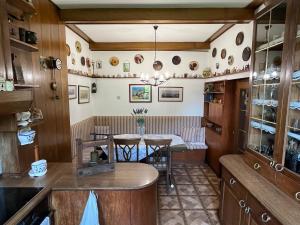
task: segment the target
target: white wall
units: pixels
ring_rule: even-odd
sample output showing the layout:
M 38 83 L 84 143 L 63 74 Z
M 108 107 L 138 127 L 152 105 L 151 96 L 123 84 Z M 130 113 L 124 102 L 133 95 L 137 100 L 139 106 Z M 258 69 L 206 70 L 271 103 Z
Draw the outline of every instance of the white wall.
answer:
M 251 59 L 245 63 L 242 58 L 242 53 L 245 47 L 249 47 L 252 49 L 253 22 L 246 24 L 237 24 L 228 30 L 218 38 L 212 42 L 208 57 L 209 64 L 213 73 L 218 72 L 216 73 L 221 73 L 228 69 L 232 69 L 235 67 L 241 69 L 246 65 L 251 63 Z M 242 44 L 238 46 L 235 44 L 236 37 L 239 32 L 244 32 L 244 40 Z M 234 60 L 233 65 L 229 66 L 228 63 L 228 57 L 233 54 Z M 221 59 L 221 51 L 224 47 L 227 52 L 225 59 Z M 217 54 L 215 58 L 212 57 L 212 51 L 215 47 L 217 50 Z M 216 68 L 216 63 L 219 63 L 220 66 L 218 70 Z

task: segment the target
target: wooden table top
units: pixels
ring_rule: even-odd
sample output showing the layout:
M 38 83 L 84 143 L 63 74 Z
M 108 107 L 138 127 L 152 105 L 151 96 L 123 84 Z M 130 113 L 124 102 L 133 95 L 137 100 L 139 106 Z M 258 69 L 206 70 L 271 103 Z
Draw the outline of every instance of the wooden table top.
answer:
M 115 171 L 111 172 L 101 173 L 92 176 L 78 177 L 76 174 L 75 165 L 71 163 L 48 163 L 48 173 L 42 177 L 32 178 L 27 175 L 20 178 L 13 178 L 9 177 L 5 178 L 0 178 L 0 187 L 10 186 L 11 187 L 45 187 L 50 188 L 53 190 L 91 190 L 95 189 L 112 190 L 128 190 L 145 188 L 157 181 L 159 175 L 157 170 L 150 165 L 139 163 L 115 163 Z
M 281 222 L 284 225 L 299 225 L 300 221 L 300 205 L 296 202 L 263 177 L 251 169 L 244 161 L 241 155 L 226 155 L 220 158 L 221 164 L 247 189 L 255 198 L 275 216 L 277 220 Z

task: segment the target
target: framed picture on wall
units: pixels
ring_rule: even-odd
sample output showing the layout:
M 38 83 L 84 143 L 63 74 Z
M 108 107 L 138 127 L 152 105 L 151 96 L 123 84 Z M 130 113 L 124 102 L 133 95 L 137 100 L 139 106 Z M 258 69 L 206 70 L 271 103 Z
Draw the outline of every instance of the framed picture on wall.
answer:
M 78 104 L 82 104 L 89 103 L 90 101 L 90 87 L 86 86 L 78 86 Z
M 69 99 L 76 99 L 77 97 L 77 86 L 75 85 L 68 85 L 68 93 Z
M 161 102 L 183 102 L 183 87 L 158 87 L 158 101 Z
M 151 103 L 152 101 L 152 86 L 147 84 L 129 84 L 129 102 L 134 103 Z
M 129 62 L 125 62 L 124 64 L 123 62 L 123 72 L 130 72 L 130 63 Z

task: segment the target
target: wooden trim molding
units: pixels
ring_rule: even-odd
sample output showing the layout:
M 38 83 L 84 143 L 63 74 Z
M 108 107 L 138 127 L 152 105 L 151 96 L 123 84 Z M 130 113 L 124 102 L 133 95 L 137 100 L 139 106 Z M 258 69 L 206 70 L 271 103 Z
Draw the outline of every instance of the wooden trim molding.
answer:
M 210 37 L 205 41 L 210 43 L 212 42 L 222 35 L 223 34 L 228 30 L 236 24 L 226 24 L 221 27 L 221 28 L 211 35 L 211 37 Z
M 154 42 L 91 42 L 89 46 L 90 50 L 95 51 L 153 51 L 155 46 Z M 192 50 L 206 50 L 210 49 L 210 43 L 208 42 L 157 42 L 157 50 L 160 51 L 171 51 Z
M 89 43 L 93 42 L 93 40 L 85 33 L 74 24 L 66 24 L 66 26 L 79 36 L 83 39 Z
M 95 23 L 102 24 L 151 24 L 155 23 L 158 24 L 167 23 L 171 24 L 182 23 L 190 24 L 213 23 L 247 23 L 254 19 L 254 10 L 247 8 L 96 8 L 86 9 L 60 9 L 60 19 L 66 23 L 79 24 Z
M 266 2 L 266 0 L 252 0 L 252 2 L 246 6 L 246 8 L 253 9 L 259 8 L 258 7 Z

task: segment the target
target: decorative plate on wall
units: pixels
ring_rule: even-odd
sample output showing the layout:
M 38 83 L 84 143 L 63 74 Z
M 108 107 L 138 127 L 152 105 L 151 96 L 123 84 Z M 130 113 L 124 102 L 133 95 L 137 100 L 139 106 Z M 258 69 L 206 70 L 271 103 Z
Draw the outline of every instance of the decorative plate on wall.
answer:
M 70 56 L 71 54 L 70 47 L 67 43 L 66 46 L 67 56 Z
M 244 33 L 243 32 L 239 32 L 236 37 L 236 45 L 238 46 L 242 44 L 244 40 Z
M 153 67 L 155 71 L 160 71 L 163 67 L 163 63 L 161 61 L 157 60 L 153 63 Z
M 119 59 L 118 58 L 114 56 L 115 57 L 111 57 L 110 60 L 110 64 L 113 66 L 117 66 L 119 63 Z
M 172 59 L 172 63 L 175 65 L 179 65 L 181 61 L 181 60 L 180 56 L 174 56 Z
M 215 58 L 217 54 L 217 49 L 215 47 L 212 52 L 212 57 Z
M 134 58 L 136 64 L 141 64 L 144 60 L 144 59 L 143 55 L 139 54 L 136 54 Z
M 221 54 L 221 58 L 224 59 L 225 59 L 227 52 L 226 54 L 226 49 L 222 49 Z
M 84 66 L 85 66 L 85 57 L 82 56 L 81 59 L 81 65 Z
M 191 61 L 189 64 L 189 66 L 190 70 L 194 71 L 198 69 L 199 65 L 197 61 Z
M 234 61 L 234 58 L 231 54 L 228 58 L 228 65 L 231 65 L 229 66 L 233 65 Z
M 243 61 L 248 61 L 250 59 L 251 55 L 251 48 L 250 47 L 246 47 L 243 51 L 242 56 Z
M 75 44 L 76 51 L 79 53 L 81 53 L 82 47 L 81 48 L 81 43 L 78 41 L 76 41 Z
M 89 69 L 91 66 L 91 62 L 89 58 L 86 58 L 86 64 Z

